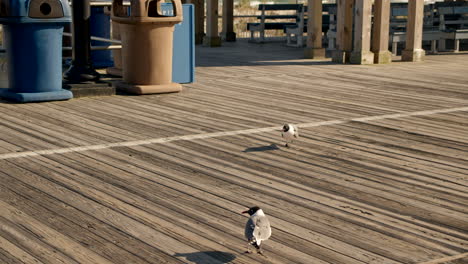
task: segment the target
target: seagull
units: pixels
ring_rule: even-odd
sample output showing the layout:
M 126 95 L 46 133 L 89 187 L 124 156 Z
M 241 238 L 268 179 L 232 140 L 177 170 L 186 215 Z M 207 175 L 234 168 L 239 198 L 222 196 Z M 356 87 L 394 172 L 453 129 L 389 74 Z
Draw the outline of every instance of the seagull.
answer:
M 282 133 L 282 137 L 286 142 L 285 146 L 288 147 L 289 147 L 288 143 L 292 142 L 294 138 L 298 138 L 299 136 L 299 134 L 297 126 L 290 124 L 286 124 L 283 126 Z
M 250 216 L 246 224 L 245 229 L 245 236 L 248 240 L 247 253 L 251 253 L 251 246 L 253 246 L 257 249 L 257 253 L 264 255 L 262 250 L 260 246 L 262 241 L 267 240 L 271 235 L 271 230 L 270 223 L 267 217 L 262 210 L 258 206 L 254 206 L 243 212 L 242 214 L 248 213 Z

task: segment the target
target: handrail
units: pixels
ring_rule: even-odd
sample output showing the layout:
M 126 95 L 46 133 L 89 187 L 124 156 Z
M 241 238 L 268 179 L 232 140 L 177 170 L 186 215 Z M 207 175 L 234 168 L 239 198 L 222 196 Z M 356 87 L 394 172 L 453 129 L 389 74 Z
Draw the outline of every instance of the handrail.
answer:
M 90 6 L 110 6 L 112 5 L 112 1 L 91 1 L 90 4 Z M 124 0 L 123 5 L 128 6 L 130 6 L 130 1 L 125 1 Z M 69 1 L 70 6 L 73 4 Z
M 93 36 L 90 36 L 91 40 L 94 40 L 103 42 L 107 42 L 117 44 L 121 44 L 121 40 L 109 39 Z M 63 35 L 68 37 L 72 37 L 72 33 L 67 32 L 63 32 Z

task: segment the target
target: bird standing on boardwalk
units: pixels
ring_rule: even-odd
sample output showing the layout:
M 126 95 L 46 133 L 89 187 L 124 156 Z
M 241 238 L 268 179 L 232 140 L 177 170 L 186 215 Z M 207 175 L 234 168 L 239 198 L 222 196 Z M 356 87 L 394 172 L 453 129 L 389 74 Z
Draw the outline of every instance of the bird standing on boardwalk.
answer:
M 299 136 L 299 134 L 297 126 L 290 124 L 286 124 L 283 126 L 282 133 L 282 137 L 286 142 L 285 146 L 288 147 L 289 147 L 288 143 L 292 143 L 293 139 L 298 138 Z
M 260 246 L 262 241 L 267 240 L 271 235 L 271 230 L 270 223 L 267 217 L 262 210 L 258 206 L 254 206 L 243 212 L 241 213 L 248 213 L 250 216 L 246 224 L 245 229 L 245 236 L 248 240 L 247 253 L 251 253 L 251 246 L 253 246 L 257 249 L 257 253 L 264 254 Z

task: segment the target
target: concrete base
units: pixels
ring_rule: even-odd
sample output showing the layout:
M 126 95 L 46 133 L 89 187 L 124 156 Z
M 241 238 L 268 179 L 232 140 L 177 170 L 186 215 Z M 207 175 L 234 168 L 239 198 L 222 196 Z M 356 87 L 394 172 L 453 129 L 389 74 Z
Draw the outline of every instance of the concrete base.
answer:
M 141 95 L 144 94 L 152 94 L 165 93 L 180 92 L 182 89 L 182 85 L 177 83 L 173 83 L 158 85 L 143 85 L 131 84 L 127 83 L 120 81 L 122 82 L 116 82 L 115 85 L 116 88 L 121 91 L 133 94 Z
M 349 61 L 350 56 L 350 52 L 348 52 L 340 50 L 336 50 L 332 52 L 332 61 L 336 63 L 348 63 Z
M 86 97 L 97 96 L 108 96 L 115 95 L 116 91 L 114 87 L 108 82 L 99 81 L 97 82 L 91 82 L 73 83 L 65 82 L 63 87 L 73 93 L 74 98 Z
M 234 32 L 226 32 L 228 33 L 223 33 L 223 40 L 229 42 L 235 42 L 236 40 L 236 33 Z
M 392 53 L 389 51 L 380 51 L 382 52 L 378 52 L 374 53 L 374 63 L 377 64 L 387 64 L 392 62 Z
M 85 82 L 91 82 L 98 81 L 100 77 L 99 73 L 95 70 L 91 64 L 82 65 L 78 65 L 73 62 L 75 61 L 72 61 L 71 65 L 68 70 L 64 71 L 63 78 L 67 81 L 76 83 Z
M 64 89 L 61 89 L 57 91 L 49 92 L 25 93 L 18 93 L 11 89 L 0 89 L 0 97 L 1 97 L 7 100 L 12 101 L 23 103 L 32 102 L 57 101 L 62 100 L 67 100 L 73 98 L 73 94 L 69 91 Z
M 206 36 L 203 39 L 203 45 L 206 46 L 213 47 L 217 47 L 221 46 L 221 38 L 218 36 L 214 37 L 210 37 Z
M 110 75 L 121 77 L 123 76 L 122 69 L 114 67 L 111 67 L 106 69 L 106 73 Z
M 306 47 L 304 50 L 304 57 L 307 59 L 324 59 L 326 56 L 326 52 L 325 48 L 312 48 Z
M 350 55 L 350 63 L 355 64 L 373 64 L 374 62 L 374 53 L 373 53 L 369 51 L 361 51 L 357 52 L 352 52 Z
M 402 61 L 406 61 L 415 62 L 423 61 L 425 56 L 425 51 L 422 49 L 418 49 L 414 50 L 403 50 L 402 53 Z

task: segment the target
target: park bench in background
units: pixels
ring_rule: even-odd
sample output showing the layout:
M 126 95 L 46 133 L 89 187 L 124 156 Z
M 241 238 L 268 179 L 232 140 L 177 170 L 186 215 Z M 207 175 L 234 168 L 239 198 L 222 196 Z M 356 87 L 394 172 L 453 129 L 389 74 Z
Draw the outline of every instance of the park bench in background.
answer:
M 286 26 L 284 30 L 287 36 L 287 46 L 300 47 L 304 46 L 304 39 L 303 34 L 307 32 L 307 28 L 308 18 L 307 16 L 308 6 L 304 6 L 300 16 L 296 24 L 292 26 Z M 326 32 L 329 30 L 330 20 L 329 10 L 333 8 L 337 9 L 335 4 L 323 4 L 322 21 L 322 32 Z
M 257 17 L 261 21 L 258 23 L 248 23 L 247 28 L 251 33 L 250 41 L 255 42 L 260 42 L 260 43 L 265 41 L 265 30 L 283 30 L 287 26 L 295 26 L 299 18 L 304 16 L 300 13 L 303 11 L 303 4 L 260 4 L 258 8 L 261 12 L 261 15 Z M 287 15 L 281 14 L 268 14 L 275 11 L 294 11 L 296 12 Z M 257 31 L 259 34 L 259 39 L 255 41 L 255 34 Z
M 468 39 L 468 2 L 463 2 L 457 3 L 440 3 L 436 4 L 436 9 L 439 16 L 439 30 L 447 33 L 452 35 L 448 38 L 440 40 L 439 45 L 441 50 L 445 50 L 445 40 L 450 39 L 454 40 L 454 51 L 458 52 L 460 48 L 460 40 Z
M 434 53 L 445 50 L 445 40 L 454 40 L 454 48 L 455 52 L 459 51 L 460 44 L 460 40 L 468 39 L 468 2 L 447 2 L 445 3 L 440 3 L 425 5 L 424 10 L 423 35 L 423 41 L 431 41 L 431 47 L 430 51 Z M 396 55 L 398 44 L 406 41 L 406 23 L 408 12 L 406 3 L 391 4 L 391 10 L 390 33 L 389 41 L 392 46 L 392 53 Z M 336 38 L 336 7 L 334 8 L 329 8 L 329 29 L 326 34 L 328 39 L 328 50 L 334 50 Z
M 406 41 L 406 27 L 408 12 L 406 5 L 399 4 L 397 5 L 392 5 L 391 11 L 390 26 L 390 36 L 389 40 L 391 44 L 392 48 L 392 52 L 395 56 L 397 54 L 398 44 Z M 431 41 L 430 53 L 437 53 L 437 42 L 441 40 L 453 37 L 453 34 L 449 32 L 441 31 L 437 25 L 438 19 L 434 12 L 434 5 L 430 4 L 424 6 L 423 29 L 423 41 Z

